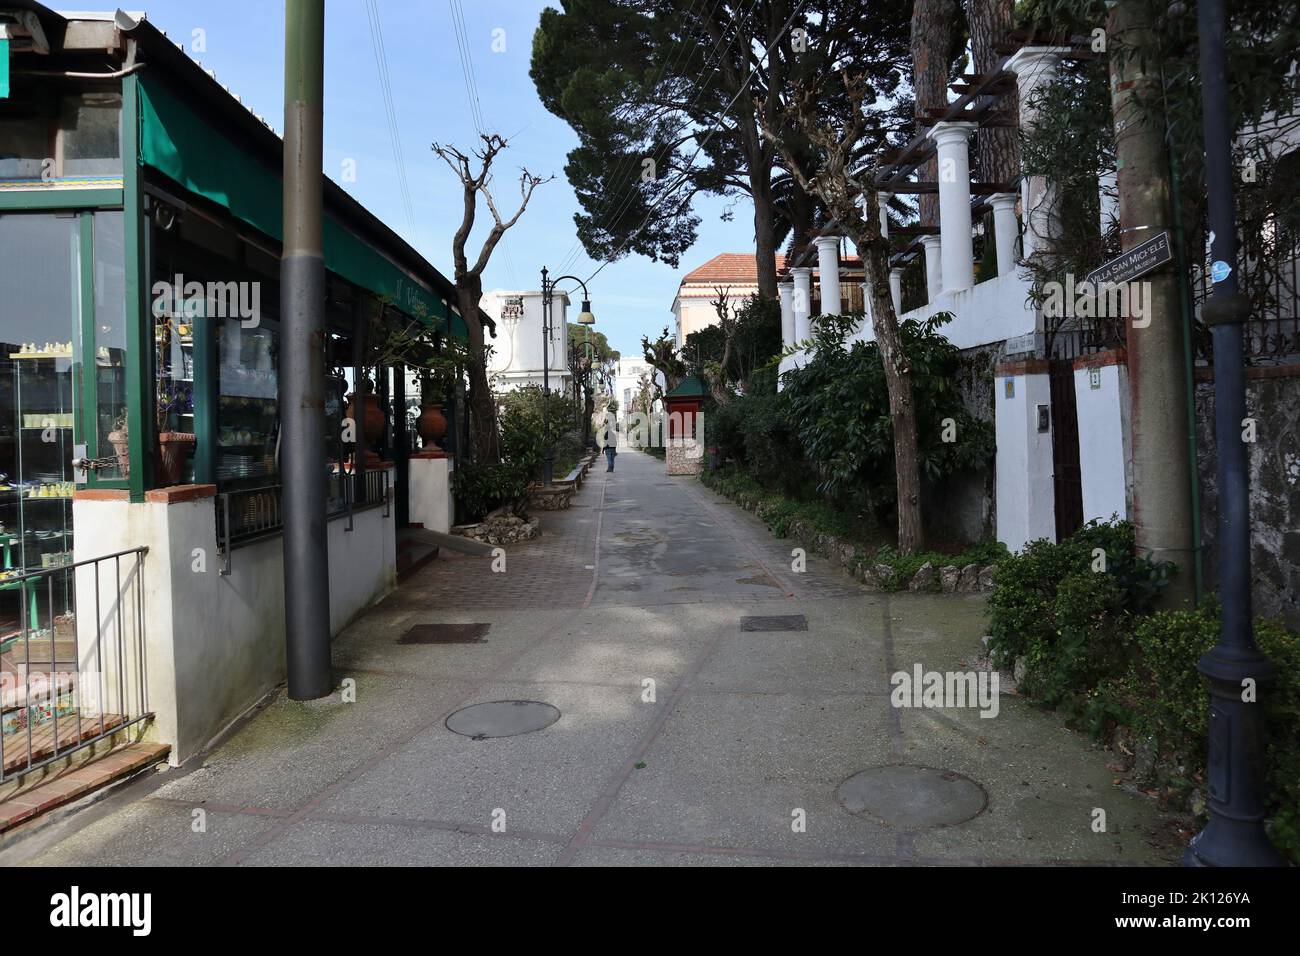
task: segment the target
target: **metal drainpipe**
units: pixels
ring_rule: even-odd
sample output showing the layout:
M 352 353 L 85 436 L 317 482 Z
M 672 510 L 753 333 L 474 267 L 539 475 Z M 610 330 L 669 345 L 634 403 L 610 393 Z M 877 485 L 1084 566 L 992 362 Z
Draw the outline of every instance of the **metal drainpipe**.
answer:
M 1194 602 L 1198 607 L 1204 599 L 1203 547 L 1197 450 L 1195 388 L 1192 342 L 1193 325 L 1190 299 L 1188 267 L 1185 250 L 1185 238 L 1180 201 L 1181 185 L 1180 164 L 1172 140 L 1169 145 L 1175 249 L 1179 279 L 1178 285 L 1183 326 L 1183 344 L 1186 385 L 1186 402 L 1189 454 L 1189 480 L 1191 488 L 1194 585 Z

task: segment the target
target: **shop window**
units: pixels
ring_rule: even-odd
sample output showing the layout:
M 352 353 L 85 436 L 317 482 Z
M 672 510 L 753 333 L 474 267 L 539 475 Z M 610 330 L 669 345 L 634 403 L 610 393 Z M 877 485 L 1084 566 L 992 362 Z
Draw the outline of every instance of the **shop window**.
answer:
M 51 132 L 53 126 L 47 119 L 39 117 L 26 118 L 8 118 L 0 120 L 0 181 L 27 180 L 40 180 L 43 174 L 53 175 Z
M 25 625 L 33 637 L 72 638 L 67 574 L 24 582 L 13 579 L 20 573 L 68 564 L 72 551 L 72 456 L 80 388 L 80 221 L 76 216 L 10 214 L 0 216 L 0 363 L 0 662 L 8 668 L 11 648 Z
M 108 176 L 121 174 L 120 116 L 121 110 L 121 98 L 119 94 L 88 93 L 64 98 L 60 127 L 61 176 L 68 178 L 83 176 Z
M 127 478 L 129 473 L 126 382 L 125 258 L 124 253 L 125 238 L 123 213 L 97 212 L 94 218 L 94 278 L 95 376 L 96 402 L 94 423 L 100 467 L 96 473 L 99 480 Z

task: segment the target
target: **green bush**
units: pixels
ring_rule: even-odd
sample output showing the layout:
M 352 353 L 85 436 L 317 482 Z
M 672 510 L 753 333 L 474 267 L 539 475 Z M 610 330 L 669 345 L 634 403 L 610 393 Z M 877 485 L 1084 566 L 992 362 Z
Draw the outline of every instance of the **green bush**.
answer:
M 858 341 L 846 345 L 848 333 L 863 318 L 859 315 L 822 317 L 817 322 L 811 359 L 801 368 L 786 372 L 781 398 L 791 429 L 818 477 L 818 490 L 836 504 L 858 510 L 872 509 L 885 524 L 895 508 L 896 490 L 892 416 L 883 364 L 877 344 Z M 964 406 L 955 386 L 961 366 L 961 352 L 938 331 L 952 316 L 942 313 L 921 321 L 907 320 L 899 325 L 903 347 L 911 372 L 921 478 L 933 482 L 987 464 L 994 452 L 993 425 L 973 417 Z M 946 429 L 955 428 L 955 440 L 944 441 Z
M 1018 657 L 1034 657 L 1038 662 L 1049 656 L 1062 628 L 1090 620 L 1112 629 L 1123 629 L 1129 616 L 1146 612 L 1174 569 L 1171 564 L 1157 564 L 1137 554 L 1133 525 L 1115 518 L 1108 522 L 1092 521 L 1060 544 L 1041 539 L 1029 543 L 1022 552 L 1000 563 L 989 605 L 991 649 L 998 665 L 1007 667 Z M 1109 589 L 1091 588 L 1075 579 L 1080 575 L 1099 574 L 1106 575 L 1122 595 L 1115 604 L 1116 594 Z
M 459 463 L 453 473 L 452 488 L 460 510 L 460 520 L 472 522 L 481 520 L 490 512 L 504 505 L 511 505 L 517 509 L 523 498 L 531 475 L 521 464 L 512 461 L 494 465 L 480 465 L 472 463 Z
M 1219 622 L 1217 603 L 1209 602 L 1196 609 L 1157 612 L 1139 619 L 1134 631 L 1135 653 L 1124 681 L 1115 685 L 1123 701 L 1117 713 L 1128 719 L 1119 721 L 1152 738 L 1167 770 L 1164 784 L 1176 791 L 1189 791 L 1203 776 L 1207 754 L 1208 685 L 1197 669 L 1197 662 L 1217 641 Z M 1279 849 L 1300 864 L 1300 636 L 1274 622 L 1261 620 L 1255 623 L 1255 639 L 1260 650 L 1275 665 L 1274 681 L 1259 688 L 1258 699 L 1263 707 L 1267 742 L 1265 787 L 1271 839 Z

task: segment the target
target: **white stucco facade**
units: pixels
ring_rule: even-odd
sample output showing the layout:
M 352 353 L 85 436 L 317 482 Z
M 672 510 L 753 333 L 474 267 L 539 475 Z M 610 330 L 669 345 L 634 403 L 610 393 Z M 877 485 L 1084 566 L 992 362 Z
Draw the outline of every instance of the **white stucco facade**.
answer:
M 543 385 L 542 293 L 538 290 L 526 291 L 493 290 L 485 293 L 480 301 L 480 308 L 497 323 L 497 338 L 488 340 L 492 350 L 488 372 L 494 388 L 500 391 L 510 391 L 525 385 Z M 546 345 L 551 390 L 565 390 L 569 384 L 567 314 L 569 299 L 563 291 L 557 290 L 553 300 L 552 330 Z
M 210 495 L 189 500 L 133 503 L 123 499 L 75 498 L 72 506 L 77 529 L 73 560 L 80 561 L 139 546 L 148 546 L 140 578 L 125 574 L 121 593 L 111 572 L 100 574 L 100 656 L 106 670 L 119 633 L 118 603 L 129 612 L 121 615 L 122 645 L 128 648 L 127 675 L 133 674 L 136 588 L 142 588 L 148 704 L 155 716 L 147 737 L 172 746 L 169 760 L 174 766 L 202 751 L 226 727 L 285 679 L 284 591 L 281 537 L 276 536 L 232 550 L 230 575 L 222 576 L 217 549 L 214 498 Z M 396 584 L 395 520 L 391 507 L 375 507 L 354 513 L 350 532 L 347 517 L 334 518 L 328 524 L 330 631 L 336 636 L 359 613 L 389 592 Z M 95 615 L 77 614 L 79 667 L 95 668 Z M 78 608 L 96 608 L 93 567 L 88 566 L 77 571 Z

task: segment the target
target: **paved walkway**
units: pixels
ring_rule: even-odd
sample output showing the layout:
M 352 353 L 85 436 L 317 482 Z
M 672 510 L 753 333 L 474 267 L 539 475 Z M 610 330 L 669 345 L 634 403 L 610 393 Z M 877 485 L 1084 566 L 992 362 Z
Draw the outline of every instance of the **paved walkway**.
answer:
M 980 596 L 872 595 L 814 556 L 802 574 L 791 571 L 791 545 L 693 480 L 667 477 L 658 459 L 628 451 L 611 476 L 597 469 L 569 511 L 545 515 L 543 538 L 508 549 L 506 572 L 493 574 L 488 558 L 439 558 L 337 639 L 334 656 L 338 678 L 355 680 L 356 703 L 274 701 L 197 767 L 160 773 L 1 853 L 0 864 L 643 864 L 1170 863 L 1178 857 L 1149 799 L 1115 787 L 1105 754 L 1012 695 L 1002 695 L 996 718 L 980 718 L 978 709 L 895 709 L 888 676 L 898 670 L 965 670 L 978 651 L 984 622 Z M 837 799 L 837 788 L 857 771 L 891 763 L 937 768 L 940 787 L 974 780 L 988 796 L 966 801 L 968 820 L 943 827 L 907 821 L 909 815 L 949 810 L 904 782 L 871 812 L 851 813 Z M 549 702 L 563 715 L 544 731 L 478 741 L 446 729 L 446 717 L 470 703 L 517 699 Z M 398 644 L 411 626 L 438 623 L 490 624 L 481 643 Z M 807 631 L 742 632 L 741 616 L 804 615 Z M 1093 832 L 1097 809 L 1105 810 L 1105 832 Z

